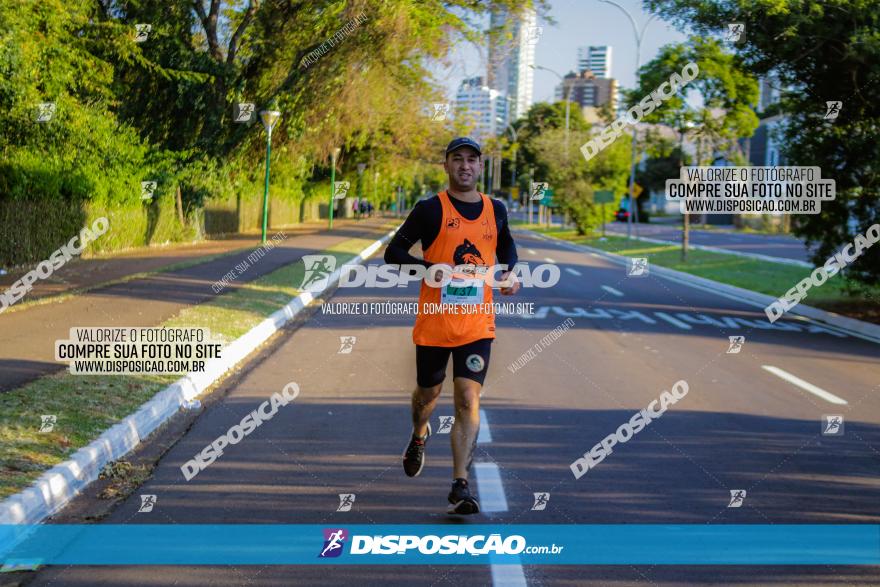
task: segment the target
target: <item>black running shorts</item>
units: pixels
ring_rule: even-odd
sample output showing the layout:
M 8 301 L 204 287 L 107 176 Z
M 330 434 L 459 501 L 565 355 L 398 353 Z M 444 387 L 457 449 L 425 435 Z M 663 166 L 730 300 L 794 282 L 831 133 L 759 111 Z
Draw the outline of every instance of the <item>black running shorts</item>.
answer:
M 441 347 L 416 345 L 417 381 L 419 386 L 425 388 L 434 386 L 444 381 L 450 353 L 453 358 L 453 376 L 467 378 L 477 382 L 483 384 L 489 364 L 491 344 L 494 339 L 488 338 L 479 340 L 457 347 Z

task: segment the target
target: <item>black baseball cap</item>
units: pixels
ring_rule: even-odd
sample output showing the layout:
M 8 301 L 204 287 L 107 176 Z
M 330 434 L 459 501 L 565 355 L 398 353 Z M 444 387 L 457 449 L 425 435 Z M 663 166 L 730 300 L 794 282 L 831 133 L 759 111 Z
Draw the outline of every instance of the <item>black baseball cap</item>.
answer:
M 459 137 L 452 140 L 448 145 L 446 149 L 446 156 L 458 149 L 464 147 L 469 147 L 475 150 L 481 156 L 481 148 L 478 142 L 469 137 Z

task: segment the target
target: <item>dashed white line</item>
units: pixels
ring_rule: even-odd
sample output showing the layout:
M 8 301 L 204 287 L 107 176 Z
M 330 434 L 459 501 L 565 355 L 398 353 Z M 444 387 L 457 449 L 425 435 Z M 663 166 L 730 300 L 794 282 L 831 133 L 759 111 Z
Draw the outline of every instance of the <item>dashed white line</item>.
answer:
M 553 259 L 549 257 L 545 257 L 545 260 L 547 263 L 556 264 L 556 261 Z
M 763 369 L 822 399 L 830 403 L 840 405 L 848 405 L 847 401 L 800 378 L 777 367 L 769 365 L 762 365 Z
M 489 513 L 494 512 L 504 512 L 508 511 L 508 505 L 501 480 L 500 471 L 496 463 L 492 462 L 478 462 L 473 465 L 478 482 L 481 511 Z
M 668 314 L 663 312 L 655 311 L 654 315 L 683 330 L 691 330 L 692 328 L 690 325 Z
M 491 443 L 492 439 L 488 418 L 484 410 L 480 408 L 479 412 L 480 416 L 480 427 L 477 440 L 478 444 Z
M 526 587 L 527 584 L 521 564 L 494 564 L 491 566 L 492 578 L 492 583 L 493 587 Z M 490 561 L 493 559 L 490 555 Z
M 568 267 L 564 269 L 570 273 L 577 276 L 581 276 L 582 274 L 578 271 L 572 268 L 568 268 Z
M 495 462 L 478 462 L 473 465 L 477 484 L 479 488 L 481 511 L 487 513 L 508 511 L 508 505 L 500 475 L 500 470 Z M 503 564 L 493 564 L 490 556 L 490 569 L 493 587 L 528 587 L 521 563 Z M 482 408 L 480 412 L 481 425 L 477 440 L 478 443 L 488 443 L 492 440 L 488 417 Z
M 532 255 L 536 255 L 537 254 L 535 250 L 531 249 L 526 249 L 527 252 Z
M 623 297 L 624 295 L 623 293 L 616 289 L 609 286 L 603 285 L 600 287 L 607 292 L 618 297 Z

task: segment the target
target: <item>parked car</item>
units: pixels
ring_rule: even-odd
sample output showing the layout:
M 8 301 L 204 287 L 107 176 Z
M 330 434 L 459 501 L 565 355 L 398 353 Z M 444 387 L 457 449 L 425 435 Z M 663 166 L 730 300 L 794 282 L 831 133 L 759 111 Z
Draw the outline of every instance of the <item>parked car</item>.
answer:
M 628 200 L 625 199 L 620 202 L 620 207 L 616 213 L 616 220 L 620 222 L 628 222 L 629 220 Z M 650 213 L 642 208 L 638 210 L 638 222 L 643 223 L 648 223 L 650 220 Z

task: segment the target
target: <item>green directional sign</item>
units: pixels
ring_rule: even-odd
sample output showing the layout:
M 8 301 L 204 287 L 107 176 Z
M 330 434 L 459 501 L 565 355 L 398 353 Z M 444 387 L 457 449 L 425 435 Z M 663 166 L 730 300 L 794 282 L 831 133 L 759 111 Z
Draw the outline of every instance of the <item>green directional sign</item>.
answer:
M 607 190 L 599 190 L 594 192 L 594 203 L 599 204 L 609 203 L 613 203 L 614 199 L 614 195 L 613 191 Z
M 543 198 L 539 201 L 542 205 L 551 207 L 554 206 L 553 200 L 554 190 L 549 188 L 544 191 Z

